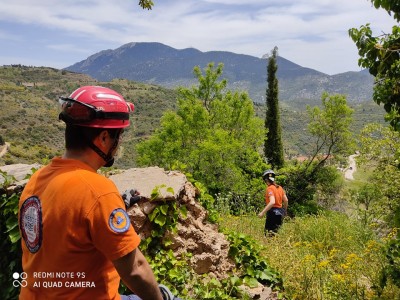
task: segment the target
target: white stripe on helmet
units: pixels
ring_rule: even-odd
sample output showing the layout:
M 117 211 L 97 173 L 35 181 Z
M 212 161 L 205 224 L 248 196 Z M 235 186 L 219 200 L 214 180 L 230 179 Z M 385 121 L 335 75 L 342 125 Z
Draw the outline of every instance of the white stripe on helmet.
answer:
M 96 95 L 97 98 L 105 99 L 109 98 L 107 99 L 112 99 L 117 100 L 123 102 L 125 102 L 120 96 L 116 95 L 101 93 L 97 94 Z

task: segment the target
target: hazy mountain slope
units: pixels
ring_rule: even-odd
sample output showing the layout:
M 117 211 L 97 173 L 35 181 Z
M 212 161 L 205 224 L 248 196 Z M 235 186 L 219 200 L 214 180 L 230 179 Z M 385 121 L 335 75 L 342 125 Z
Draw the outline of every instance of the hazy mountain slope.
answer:
M 224 77 L 228 79 L 229 88 L 248 91 L 254 102 L 263 102 L 266 87 L 267 59 L 229 52 L 217 51 L 204 52 L 191 48 L 179 50 L 159 43 L 130 43 L 113 50 L 106 50 L 95 54 L 80 62 L 66 68 L 66 70 L 87 74 L 101 81 L 108 81 L 118 77 L 136 81 L 155 84 L 167 87 L 188 86 L 196 83 L 192 70 L 197 65 L 203 68 L 210 62 L 218 63 L 222 62 L 224 66 Z M 312 69 L 300 66 L 282 57 L 278 57 L 278 70 L 277 74 L 279 81 L 280 95 L 281 101 L 298 103 L 319 101 L 322 92 L 325 91 L 347 95 L 349 101 L 359 102 L 372 99 L 372 93 L 373 77 L 364 72 L 349 72 L 331 76 Z

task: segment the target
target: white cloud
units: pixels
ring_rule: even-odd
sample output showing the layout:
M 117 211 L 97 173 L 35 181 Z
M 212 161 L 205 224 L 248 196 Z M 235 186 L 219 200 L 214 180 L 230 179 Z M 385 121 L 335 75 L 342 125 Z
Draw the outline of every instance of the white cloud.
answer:
M 138 5 L 138 0 L 93 0 L 89 1 L 75 0 L 58 1 L 50 0 L 15 0 L 4 3 L 0 6 L 0 43 L 11 43 L 10 37 L 14 39 L 12 46 L 24 47 L 22 41 L 40 46 L 53 51 L 51 61 L 58 61 L 66 66 L 86 58 L 83 54 L 90 55 L 105 49 L 116 48 L 128 42 L 160 42 L 179 49 L 193 47 L 202 51 L 219 50 L 252 55 L 259 57 L 271 50 L 274 46 L 278 46 L 280 55 L 300 65 L 313 68 L 330 74 L 358 69 L 356 48 L 348 36 L 347 30 L 370 22 L 376 32 L 389 31 L 395 21 L 384 11 L 373 8 L 368 0 L 268 0 L 155 0 L 155 5 L 152 11 L 142 10 Z M 38 59 L 39 53 L 25 53 L 34 60 Z M 0 64 L 7 64 L 6 57 L 0 50 L 1 59 Z M 27 34 L 30 29 L 34 33 Z

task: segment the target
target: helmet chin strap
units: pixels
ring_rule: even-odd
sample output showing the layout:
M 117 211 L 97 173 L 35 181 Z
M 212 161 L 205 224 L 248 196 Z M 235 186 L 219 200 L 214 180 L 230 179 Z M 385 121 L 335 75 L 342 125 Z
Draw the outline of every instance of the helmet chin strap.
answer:
M 112 154 L 112 153 L 116 148 L 118 144 L 118 139 L 119 138 L 115 139 L 113 146 L 110 149 L 108 153 L 109 154 L 106 154 L 97 147 L 93 142 L 89 142 L 89 144 L 90 148 L 96 152 L 100 157 L 102 157 L 105 162 L 104 167 L 111 167 L 114 163 L 115 160 Z

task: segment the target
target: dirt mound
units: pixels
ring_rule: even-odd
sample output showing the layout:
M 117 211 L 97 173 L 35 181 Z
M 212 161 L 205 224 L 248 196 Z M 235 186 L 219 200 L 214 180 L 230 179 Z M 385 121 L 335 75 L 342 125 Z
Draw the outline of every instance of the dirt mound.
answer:
M 125 190 L 135 188 L 140 192 L 142 198 L 138 203 L 133 205 L 128 211 L 135 229 L 144 239 L 151 234 L 151 225 L 148 216 L 159 203 L 164 203 L 164 201 L 176 201 L 181 205 L 185 205 L 187 209 L 187 214 L 186 218 L 180 217 L 178 224 L 178 234 L 169 236 L 172 241 L 172 245 L 170 247 L 178 258 L 181 254 L 189 252 L 193 254 L 190 262 L 195 272 L 199 274 L 210 273 L 217 278 L 224 278 L 228 272 L 232 271 L 234 267 L 234 263 L 228 258 L 229 243 L 223 234 L 219 233 L 216 225 L 206 222 L 207 212 L 196 200 L 199 191 L 190 183 L 182 173 L 176 172 L 167 172 L 160 168 L 155 167 L 140 169 L 130 169 L 108 177 L 113 180 L 122 194 Z M 151 201 L 152 194 L 156 190 L 159 192 L 157 197 Z

